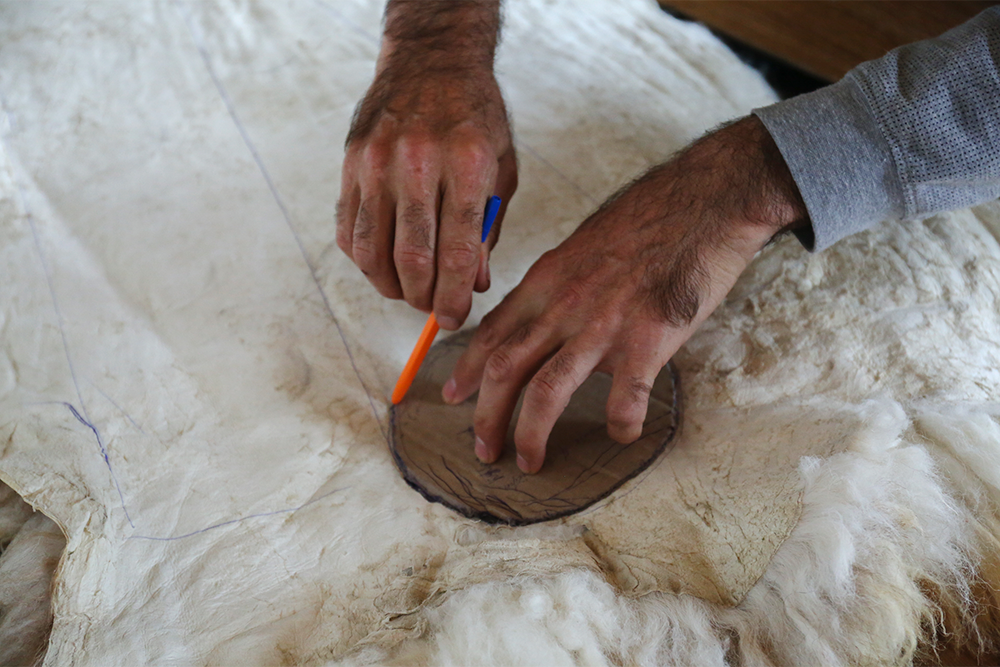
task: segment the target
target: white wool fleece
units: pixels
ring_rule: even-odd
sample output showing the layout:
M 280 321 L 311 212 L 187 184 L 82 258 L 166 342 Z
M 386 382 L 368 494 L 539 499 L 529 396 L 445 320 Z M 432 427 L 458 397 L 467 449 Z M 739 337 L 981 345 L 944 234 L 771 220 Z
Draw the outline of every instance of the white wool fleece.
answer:
M 940 622 L 939 612 L 922 587 L 930 583 L 951 591 L 953 597 L 967 604 L 972 544 L 970 511 L 947 494 L 927 448 L 899 440 L 908 421 L 897 404 L 884 403 L 865 406 L 873 428 L 847 452 L 825 459 L 804 459 L 801 464 L 804 486 L 802 519 L 741 605 L 727 610 L 691 597 L 656 593 L 639 599 L 622 598 L 598 576 L 588 572 L 567 572 L 557 576 L 478 585 L 453 593 L 438 606 L 426 609 L 427 636 L 401 646 L 395 655 L 366 656 L 367 660 L 396 664 L 473 665 L 742 665 L 863 665 L 910 664 L 922 635 Z

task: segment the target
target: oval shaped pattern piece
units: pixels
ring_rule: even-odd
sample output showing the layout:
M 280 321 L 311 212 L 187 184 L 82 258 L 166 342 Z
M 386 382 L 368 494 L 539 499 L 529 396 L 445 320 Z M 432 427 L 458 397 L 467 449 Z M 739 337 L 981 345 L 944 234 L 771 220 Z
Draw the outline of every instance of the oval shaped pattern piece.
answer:
M 472 330 L 455 334 L 433 345 L 405 399 L 392 409 L 391 450 L 405 481 L 430 501 L 441 503 L 467 516 L 491 523 L 523 525 L 559 518 L 579 511 L 606 497 L 665 453 L 680 427 L 680 389 L 675 367 L 670 363 L 655 381 L 641 438 L 626 446 L 612 440 L 606 433 L 605 406 L 611 385 L 611 376 L 596 372 L 578 390 L 550 435 L 545 464 L 537 475 L 524 474 L 516 467 L 513 434 L 520 407 L 519 403 L 507 435 L 503 454 L 495 464 L 483 464 L 475 457 L 473 426 L 475 396 L 458 406 L 448 406 L 441 398 L 441 388 L 473 334 Z

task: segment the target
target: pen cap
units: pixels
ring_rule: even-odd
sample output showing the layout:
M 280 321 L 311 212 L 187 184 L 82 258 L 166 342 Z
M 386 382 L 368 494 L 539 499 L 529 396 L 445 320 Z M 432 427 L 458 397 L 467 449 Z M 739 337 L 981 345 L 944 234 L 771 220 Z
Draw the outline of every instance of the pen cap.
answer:
M 499 211 L 501 203 L 501 198 L 497 196 L 492 196 L 488 201 L 485 209 L 483 222 L 481 243 L 485 243 L 487 239 L 493 224 Z

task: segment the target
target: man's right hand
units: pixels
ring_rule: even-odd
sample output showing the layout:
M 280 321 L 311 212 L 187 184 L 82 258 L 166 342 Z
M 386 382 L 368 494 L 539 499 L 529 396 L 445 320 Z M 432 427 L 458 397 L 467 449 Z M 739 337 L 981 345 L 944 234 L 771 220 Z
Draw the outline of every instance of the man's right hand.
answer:
M 400 299 L 425 312 L 433 311 L 442 329 L 458 329 L 469 314 L 473 289 L 484 292 L 489 286 L 488 254 L 498 238 L 503 213 L 517 186 L 516 159 L 504 102 L 493 73 L 493 58 L 499 22 L 499 0 L 392 0 L 387 8 L 385 36 L 374 81 L 355 113 L 347 143 L 337 221 L 337 243 L 383 296 Z M 485 201 L 495 193 L 505 202 L 485 246 L 480 239 Z

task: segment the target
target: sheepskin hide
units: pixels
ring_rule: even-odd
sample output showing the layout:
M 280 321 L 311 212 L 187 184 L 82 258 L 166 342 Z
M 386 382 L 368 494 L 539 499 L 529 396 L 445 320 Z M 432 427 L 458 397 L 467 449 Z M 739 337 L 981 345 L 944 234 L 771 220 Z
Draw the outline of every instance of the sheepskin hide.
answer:
M 995 636 L 1000 547 L 1000 209 L 995 205 L 874 229 L 812 257 L 787 238 L 764 250 L 721 308 L 676 358 L 687 402 L 683 432 L 667 457 L 594 508 L 568 519 L 517 529 L 487 527 L 425 502 L 400 479 L 386 447 L 386 398 L 423 321 L 419 313 L 380 298 L 335 246 L 333 218 L 343 141 L 354 104 L 372 77 L 382 0 L 292 0 L 285 2 L 150 0 L 126 3 L 5 3 L 0 9 L 0 478 L 58 523 L 69 542 L 55 577 L 47 664 L 511 664 L 660 665 L 909 664 L 948 642 L 980 650 Z M 517 126 L 522 182 L 492 261 L 494 290 L 476 299 L 470 326 L 519 280 L 529 265 L 623 182 L 714 125 L 774 100 L 765 84 L 701 27 L 672 20 L 647 1 L 510 0 L 498 68 Z M 36 568 L 58 540 L 51 526 L 37 525 L 39 547 Z

